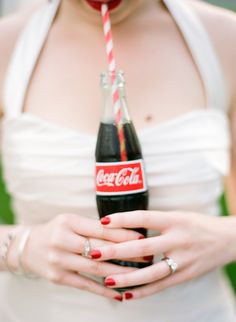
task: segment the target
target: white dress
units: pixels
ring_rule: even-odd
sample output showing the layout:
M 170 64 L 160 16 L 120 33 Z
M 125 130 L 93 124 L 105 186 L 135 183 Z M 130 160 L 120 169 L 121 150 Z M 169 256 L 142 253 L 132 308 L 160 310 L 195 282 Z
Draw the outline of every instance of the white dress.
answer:
M 5 114 L 2 131 L 2 156 L 6 183 L 11 196 L 17 222 L 23 224 L 35 224 L 45 222 L 64 212 L 80 213 L 92 218 L 98 218 L 95 201 L 94 182 L 94 153 L 96 137 L 60 126 L 28 113 L 22 113 L 22 107 L 27 86 L 41 49 L 46 39 L 59 5 L 60 0 L 56 0 L 48 3 L 34 15 L 17 43 L 9 68 L 5 89 Z M 143 149 L 150 190 L 150 209 L 163 210 L 171 210 L 178 209 L 194 211 L 212 216 L 219 215 L 219 198 L 223 191 L 223 178 L 229 168 L 229 153 L 230 145 L 229 124 L 225 113 L 227 106 L 227 93 L 223 76 L 215 53 L 205 31 L 185 0 L 164 0 L 184 36 L 202 76 L 208 99 L 208 107 L 175 118 L 171 120 L 138 132 Z M 227 280 L 221 270 L 216 270 L 192 281 L 140 300 L 120 303 L 83 291 L 50 283 L 43 279 L 35 280 L 14 276 L 8 272 L 0 274 L 0 322 L 72 322 L 76 321 L 107 322 L 236 322 L 235 301 L 234 296 Z

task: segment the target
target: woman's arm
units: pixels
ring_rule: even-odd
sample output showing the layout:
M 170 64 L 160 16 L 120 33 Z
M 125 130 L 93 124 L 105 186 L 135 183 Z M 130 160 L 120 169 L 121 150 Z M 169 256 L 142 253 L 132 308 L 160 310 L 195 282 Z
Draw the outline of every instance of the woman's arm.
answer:
M 155 263 L 149 267 L 131 273 L 107 276 L 106 280 L 108 286 L 121 288 L 136 285 L 147 285 L 139 287 L 133 289 L 124 296 L 128 299 L 138 299 L 164 290 L 175 285 L 186 282 L 224 265 L 231 262 L 236 262 L 236 216 L 222 217 L 217 217 L 194 213 L 177 211 L 173 212 L 143 211 L 137 212 L 114 214 L 108 217 L 110 221 L 107 226 L 113 229 L 119 227 L 128 228 L 143 227 L 161 232 L 160 236 L 149 238 L 145 240 L 133 241 L 110 246 L 106 246 L 95 250 L 96 258 L 100 252 L 100 260 L 107 260 L 115 258 L 124 258 L 133 256 L 140 257 L 144 257 L 152 255 L 165 256 L 172 258 L 178 263 L 178 269 L 176 273 L 171 275 L 168 267 L 164 261 Z M 230 118 L 232 138 L 232 151 L 231 155 L 232 159 L 230 174 L 227 179 L 227 198 L 231 214 L 236 214 L 236 70 L 235 72 L 235 91 L 232 101 L 232 107 L 230 111 Z
M 54 283 L 73 287 L 92 292 L 105 297 L 121 301 L 122 297 L 117 291 L 108 288 L 90 278 L 87 274 L 102 277 L 112 274 L 118 274 L 127 273 L 135 270 L 134 268 L 124 267 L 105 262 L 96 262 L 89 256 L 84 256 L 83 254 L 86 240 L 89 240 L 91 249 L 112 244 L 140 238 L 140 234 L 130 230 L 119 229 L 111 230 L 101 226 L 98 220 L 88 218 L 75 214 L 61 214 L 48 222 L 33 226 L 25 245 L 23 251 L 20 251 L 21 245 L 30 227 L 18 226 L 0 226 L 0 244 L 8 241 L 7 234 L 17 228 L 15 237 L 10 244 L 6 260 L 1 259 L 0 270 L 10 270 L 18 273 L 20 266 L 25 270 L 27 276 L 28 273 L 48 280 Z M 139 257 L 134 261 L 143 261 Z
M 223 71 L 230 99 L 230 104 L 229 115 L 231 127 L 232 139 L 231 170 L 226 179 L 226 188 L 227 202 L 230 214 L 236 214 L 236 43 L 235 39 L 236 29 L 236 17 L 235 13 L 212 5 L 201 1 L 192 0 L 188 3 L 192 4 L 193 8 L 196 12 L 207 31 L 214 48 L 217 53 L 218 58 Z
M 218 217 L 183 211 L 168 212 L 148 211 L 139 211 L 141 212 L 120 213 L 109 216 L 107 227 L 113 228 L 131 228 L 142 227 L 160 232 L 160 236 L 153 237 L 142 240 L 127 242 L 109 246 L 102 247 L 95 250 L 96 259 L 100 253 L 99 260 L 108 260 L 118 258 L 125 259 L 132 256 L 139 257 L 145 257 L 153 255 L 162 256 L 166 256 L 174 259 L 178 265 L 178 269 L 176 273 L 171 276 L 169 267 L 164 261 L 156 262 L 152 265 L 146 268 L 126 274 L 110 275 L 106 278 L 107 286 L 122 288 L 135 285 L 147 285 L 134 288 L 125 294 L 126 299 L 138 299 L 164 290 L 167 288 L 189 281 L 226 264 L 232 262 L 236 262 L 236 216 L 222 217 Z M 227 193 L 231 213 L 236 215 L 236 103 L 235 106 L 231 111 L 232 135 L 232 164 L 230 177 L 228 178 Z
M 151 237 L 146 239 L 126 242 L 97 248 L 90 256 L 103 261 L 118 258 L 126 259 L 133 256 L 138 257 L 145 257 L 155 255 L 159 257 L 168 257 L 174 260 L 178 265 L 177 271 L 172 275 L 168 266 L 165 261 L 155 261 L 151 266 L 132 272 L 124 274 L 108 275 L 105 281 L 107 286 L 112 287 L 124 288 L 129 286 L 140 285 L 124 296 L 128 299 L 136 299 L 160 292 L 167 288 L 189 281 L 226 264 L 236 260 L 236 217 L 218 217 L 194 213 L 177 211 L 169 212 L 147 211 L 138 211 L 136 212 L 114 214 L 107 217 L 110 223 L 106 225 L 112 229 L 119 227 L 132 228 L 142 227 L 160 232 L 159 236 Z
M 0 120 L 3 115 L 3 90 L 6 73 L 9 62 L 15 43 L 20 32 L 24 26 L 29 14 L 28 10 L 27 12 L 23 12 L 7 16 L 0 19 L 0 50 L 1 54 L 0 61 Z M 0 245 L 5 242 L 6 242 L 8 233 L 13 231 L 19 226 L 15 225 L 0 225 Z M 0 272 L 6 269 L 4 262 L 0 256 Z M 12 258 L 15 256 L 11 256 L 14 263 L 16 262 L 16 258 Z
M 159 231 L 160 236 L 108 246 L 96 249 L 96 258 L 100 254 L 100 260 L 107 260 L 119 257 L 124 258 L 132 256 L 147 256 L 154 255 L 171 257 L 178 265 L 177 271 L 171 276 L 169 266 L 163 261 L 157 262 L 146 268 L 126 274 L 110 275 L 105 279 L 109 287 L 126 287 L 134 285 L 141 285 L 124 294 L 126 299 L 138 299 L 164 290 L 175 285 L 186 282 L 224 265 L 228 263 L 236 261 L 236 216 L 222 217 L 217 217 L 181 211 L 172 212 L 146 211 L 109 215 L 110 223 L 106 226 L 111 228 L 120 227 L 132 228 L 137 227 L 142 227 Z M 232 160 L 230 174 L 226 180 L 227 198 L 231 215 L 236 213 L 236 57 L 236 44 L 235 40 L 236 28 L 236 15 L 226 11 L 213 8 L 194 0 L 194 5 L 209 32 L 222 64 L 228 86 L 231 103 L 229 117 L 231 126 L 232 142 L 231 156 Z
M 226 191 L 227 201 L 229 212 L 230 214 L 235 215 L 236 215 L 236 66 L 236 60 L 234 66 L 235 67 L 234 74 L 235 72 L 234 100 L 233 98 L 232 108 L 230 109 L 229 116 L 231 127 L 232 148 L 231 151 L 231 165 L 230 172 L 226 179 Z

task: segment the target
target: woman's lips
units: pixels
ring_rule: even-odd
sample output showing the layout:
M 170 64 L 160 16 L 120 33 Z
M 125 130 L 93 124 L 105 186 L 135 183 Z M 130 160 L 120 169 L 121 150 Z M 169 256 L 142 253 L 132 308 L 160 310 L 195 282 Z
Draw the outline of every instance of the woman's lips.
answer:
M 87 3 L 93 8 L 100 11 L 101 9 L 102 4 L 105 3 L 108 5 L 109 10 L 115 9 L 115 8 L 119 6 L 119 4 L 123 1 L 121 0 L 109 0 L 105 1 L 107 0 L 102 1 L 96 0 L 98 1 L 94 0 L 86 0 Z

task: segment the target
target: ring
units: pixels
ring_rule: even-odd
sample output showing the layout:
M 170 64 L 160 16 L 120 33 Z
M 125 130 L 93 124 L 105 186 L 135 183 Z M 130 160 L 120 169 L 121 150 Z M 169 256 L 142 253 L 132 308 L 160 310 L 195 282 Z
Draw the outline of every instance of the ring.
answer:
M 165 261 L 169 267 L 171 272 L 171 274 L 173 274 L 177 271 L 178 267 L 178 264 L 172 259 L 168 257 L 165 257 L 161 260 L 164 261 Z
M 91 250 L 91 245 L 89 239 L 86 238 L 84 242 L 83 250 L 82 255 L 82 256 L 87 257 L 89 257 Z
M 90 256 L 91 248 L 92 250 L 91 245 L 89 239 L 86 238 L 84 242 L 83 253 L 82 251 L 82 256 L 87 257 L 89 257 Z

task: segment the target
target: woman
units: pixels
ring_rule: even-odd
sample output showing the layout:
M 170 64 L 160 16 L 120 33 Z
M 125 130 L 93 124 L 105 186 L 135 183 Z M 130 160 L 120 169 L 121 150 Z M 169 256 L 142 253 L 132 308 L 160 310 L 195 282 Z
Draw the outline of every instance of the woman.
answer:
M 150 211 L 136 212 L 109 216 L 99 223 L 94 197 L 94 151 L 100 115 L 98 75 L 107 68 L 100 14 L 95 8 L 102 1 L 68 0 L 55 0 L 43 4 L 27 23 L 22 16 L 1 22 L 1 70 L 3 126 L 2 156 L 7 187 L 12 196 L 17 222 L 15 227 L 1 226 L 1 242 L 8 242 L 1 264 L 0 319 L 5 322 L 58 321 L 132 321 L 231 322 L 236 321 L 234 296 L 219 267 L 236 259 L 236 217 L 220 218 L 218 200 L 223 190 L 223 179 L 230 171 L 229 157 L 231 151 L 231 174 L 228 181 L 230 212 L 235 213 L 235 131 L 234 127 L 236 102 L 235 39 L 236 19 L 234 14 L 197 1 L 117 0 L 107 1 L 112 8 L 113 33 L 118 66 L 125 70 L 130 111 L 139 134 L 145 158 L 150 192 Z M 138 271 L 104 262 L 110 258 L 150 261 L 154 255 L 153 265 Z M 149 238 L 143 240 L 141 235 L 126 228 L 145 227 L 149 230 Z M 115 288 L 137 286 L 121 295 Z M 87 257 L 88 240 L 93 249 Z M 8 271 L 21 272 L 25 275 L 14 275 Z M 20 37 L 14 50 L 15 42 L 20 33 Z M 39 278 L 29 278 L 33 274 Z M 168 258 L 160 261 L 161 256 Z

